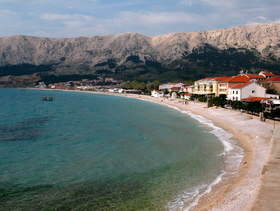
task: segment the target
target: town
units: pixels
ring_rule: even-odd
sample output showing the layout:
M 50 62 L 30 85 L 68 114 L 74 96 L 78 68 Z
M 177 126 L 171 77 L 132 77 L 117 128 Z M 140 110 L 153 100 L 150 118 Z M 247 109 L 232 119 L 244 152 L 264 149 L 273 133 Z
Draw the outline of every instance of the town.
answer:
M 217 77 L 205 78 L 195 81 L 191 84 L 177 83 L 171 83 L 161 84 L 158 82 L 150 85 L 148 90 L 144 82 L 131 82 L 130 84 L 137 83 L 133 86 L 129 86 L 129 82 L 118 81 L 111 78 L 106 78 L 98 77 L 97 79 L 93 80 L 84 79 L 80 81 L 73 81 L 61 82 L 47 85 L 43 82 L 39 82 L 36 88 L 41 88 L 73 90 L 103 92 L 125 94 L 145 94 L 157 98 L 168 98 L 175 99 L 179 98 L 186 101 L 189 100 L 194 100 L 202 102 L 207 102 L 209 106 L 230 106 L 237 109 L 241 109 L 243 103 L 257 102 L 263 106 L 265 110 L 270 113 L 280 108 L 280 101 L 279 97 L 280 89 L 280 76 L 277 76 L 270 72 L 266 71 L 262 71 L 258 74 L 249 74 L 241 70 L 238 75 L 229 77 Z M 215 102 L 215 99 L 222 99 L 222 103 Z M 234 102 L 229 105 L 228 102 Z

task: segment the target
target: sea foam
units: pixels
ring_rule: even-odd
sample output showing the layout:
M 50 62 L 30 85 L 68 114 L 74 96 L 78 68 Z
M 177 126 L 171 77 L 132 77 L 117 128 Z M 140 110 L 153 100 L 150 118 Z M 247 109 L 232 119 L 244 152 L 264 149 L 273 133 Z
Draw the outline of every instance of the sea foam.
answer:
M 174 106 L 167 105 L 167 106 L 180 112 L 186 114 L 194 119 L 207 126 L 210 130 L 209 132 L 216 136 L 220 140 L 224 147 L 224 151 L 222 154 L 225 158 L 225 163 L 228 168 L 231 169 L 231 172 L 227 172 L 223 170 L 220 174 L 214 181 L 209 184 L 203 184 L 197 187 L 190 191 L 190 190 L 186 191 L 178 196 L 175 200 L 167 204 L 167 209 L 172 210 L 176 210 L 180 208 L 186 211 L 190 210 L 193 207 L 197 205 L 201 197 L 207 193 L 211 192 L 213 186 L 217 185 L 218 183 L 222 181 L 223 177 L 227 174 L 235 174 L 238 170 L 240 164 L 243 158 L 243 149 L 235 144 L 237 143 L 232 139 L 233 135 L 227 132 L 223 129 L 215 125 L 212 121 L 201 116 L 193 113 L 189 111 L 185 111 L 178 108 Z

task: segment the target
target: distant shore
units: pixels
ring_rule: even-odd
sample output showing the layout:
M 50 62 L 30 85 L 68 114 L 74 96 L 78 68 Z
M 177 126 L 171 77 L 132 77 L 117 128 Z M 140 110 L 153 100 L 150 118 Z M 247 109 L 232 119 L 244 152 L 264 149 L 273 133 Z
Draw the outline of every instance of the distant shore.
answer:
M 244 153 L 238 172 L 230 177 L 224 178 L 207 193 L 200 198 L 198 205 L 191 208 L 191 210 L 250 210 L 258 193 L 261 181 L 261 174 L 266 161 L 265 158 L 269 156 L 269 149 L 274 125 L 266 122 L 261 122 L 258 118 L 236 111 L 219 108 L 207 108 L 205 104 L 201 103 L 190 102 L 185 105 L 181 99 L 169 99 L 155 98 L 148 96 L 133 94 L 106 93 L 100 92 L 68 90 L 62 90 L 65 91 L 78 92 L 110 95 L 133 98 L 149 101 L 167 106 L 171 106 L 181 110 L 182 111 L 187 111 L 210 120 L 217 126 L 222 128 L 233 135 L 233 139 L 236 140 L 238 145 L 243 149 Z M 228 164 L 224 165 L 226 169 Z

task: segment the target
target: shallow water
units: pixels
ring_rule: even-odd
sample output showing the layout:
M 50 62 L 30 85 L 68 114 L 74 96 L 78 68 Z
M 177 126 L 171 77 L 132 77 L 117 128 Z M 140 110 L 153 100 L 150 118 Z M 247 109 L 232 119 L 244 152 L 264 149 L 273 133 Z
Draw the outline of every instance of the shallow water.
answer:
M 209 132 L 209 128 L 184 114 L 157 104 L 121 97 L 69 92 L 8 89 L 0 89 L 0 119 L 0 209 L 23 209 L 27 210 L 48 209 L 84 209 L 107 210 L 131 210 L 135 209 L 158 210 L 169 209 L 168 204 L 183 194 L 193 195 L 197 187 L 201 187 L 211 183 L 222 172 L 224 147 L 214 134 Z M 55 100 L 51 102 L 42 101 L 41 96 L 54 96 Z

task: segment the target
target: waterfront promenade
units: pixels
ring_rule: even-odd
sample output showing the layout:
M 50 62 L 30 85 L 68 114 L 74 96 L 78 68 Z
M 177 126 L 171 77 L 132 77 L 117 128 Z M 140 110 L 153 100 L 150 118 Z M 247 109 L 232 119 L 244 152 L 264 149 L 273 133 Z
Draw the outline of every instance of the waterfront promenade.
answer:
M 264 166 L 262 173 L 261 184 L 259 192 L 251 210 L 254 211 L 268 211 L 266 210 L 273 211 L 280 210 L 280 125 L 276 125 L 273 134 L 272 138 L 272 142 L 270 146 L 270 151 L 268 159 L 267 157 L 267 162 Z

